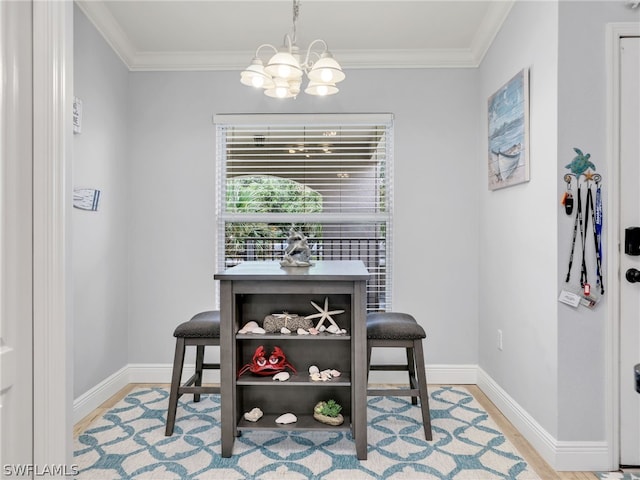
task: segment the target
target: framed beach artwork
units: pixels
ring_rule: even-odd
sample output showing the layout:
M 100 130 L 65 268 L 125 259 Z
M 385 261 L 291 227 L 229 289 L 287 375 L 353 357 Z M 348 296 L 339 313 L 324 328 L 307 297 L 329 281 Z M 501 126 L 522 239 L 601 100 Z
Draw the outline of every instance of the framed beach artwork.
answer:
M 529 181 L 529 72 L 526 67 L 518 73 L 488 99 L 488 185 L 490 190 L 495 190 Z

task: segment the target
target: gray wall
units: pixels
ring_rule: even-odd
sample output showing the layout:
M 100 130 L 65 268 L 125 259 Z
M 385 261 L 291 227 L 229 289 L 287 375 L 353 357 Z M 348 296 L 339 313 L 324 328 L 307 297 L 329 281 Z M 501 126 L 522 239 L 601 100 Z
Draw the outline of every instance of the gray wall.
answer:
M 73 136 L 73 186 L 101 189 L 101 199 L 97 213 L 73 209 L 73 273 L 74 359 L 74 397 L 84 393 L 128 363 L 128 299 L 127 230 L 129 185 L 127 116 L 128 70 L 76 6 L 74 10 L 74 95 L 83 100 L 83 118 L 82 133 Z
M 552 435 L 557 436 L 557 339 L 556 286 L 557 258 L 556 218 L 558 207 L 556 195 L 557 93 L 557 5 L 553 2 L 517 2 L 480 67 L 481 87 L 479 110 L 482 116 L 482 133 L 486 131 L 486 99 L 522 68 L 530 68 L 530 182 L 491 192 L 487 186 L 487 169 L 484 164 L 476 186 L 479 190 L 481 230 L 480 243 L 479 364 L 495 381 Z M 498 328 L 503 331 L 503 351 L 497 349 Z M 483 134 L 481 152 L 487 152 L 487 137 Z
M 481 169 L 477 162 L 477 73 L 476 69 L 418 70 L 350 71 L 339 96 L 320 99 L 302 95 L 297 99 L 284 102 L 269 98 L 240 84 L 238 72 L 188 72 L 130 73 L 129 102 L 131 185 L 130 213 L 132 217 L 129 241 L 131 264 L 129 342 L 129 361 L 133 363 L 169 363 L 172 355 L 172 330 L 178 322 L 214 305 L 215 241 L 215 132 L 211 116 L 218 113 L 391 112 L 395 115 L 395 179 L 394 308 L 414 313 L 429 332 L 428 363 L 477 364 L 477 282 L 465 284 L 464 301 L 459 300 L 460 271 L 473 280 L 477 277 L 478 249 L 473 241 L 479 235 L 475 205 L 475 178 Z

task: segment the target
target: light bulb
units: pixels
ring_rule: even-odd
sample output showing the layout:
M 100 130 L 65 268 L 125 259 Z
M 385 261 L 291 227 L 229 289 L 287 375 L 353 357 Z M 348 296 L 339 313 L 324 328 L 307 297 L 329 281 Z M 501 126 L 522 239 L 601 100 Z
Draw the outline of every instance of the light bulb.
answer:
M 264 84 L 264 77 L 263 77 L 259 75 L 256 75 L 252 77 L 251 82 L 254 87 L 259 88 L 263 86 Z
M 281 65 L 279 66 L 278 67 L 278 76 L 283 78 L 287 78 L 290 76 L 291 72 L 291 67 L 287 65 Z
M 276 87 L 276 93 L 277 97 L 281 98 L 285 98 L 287 94 L 287 88 L 285 87 Z
M 328 89 L 326 85 L 318 85 L 317 89 L 317 93 L 319 96 L 323 96 L 327 95 L 328 91 Z
M 329 69 L 322 69 L 321 74 L 321 80 L 324 82 L 330 82 L 333 78 L 333 74 L 331 70 Z

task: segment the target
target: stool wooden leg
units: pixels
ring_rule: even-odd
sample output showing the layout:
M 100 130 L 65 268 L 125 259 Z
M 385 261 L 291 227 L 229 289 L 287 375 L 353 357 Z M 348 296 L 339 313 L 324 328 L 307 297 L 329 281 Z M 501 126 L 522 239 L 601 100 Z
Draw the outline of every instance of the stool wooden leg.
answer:
M 180 386 L 185 354 L 185 342 L 184 338 L 177 338 L 174 359 L 172 378 L 167 416 L 167 421 L 166 425 L 165 436 L 170 436 L 173 434 L 178 400 L 179 397 L 178 392 Z
M 372 347 L 368 345 L 367 348 L 367 381 L 368 381 L 370 369 L 370 363 L 372 352 Z
M 411 389 L 415 389 L 418 388 L 419 382 L 417 381 L 416 372 L 414 350 L 411 346 L 406 348 L 407 367 L 409 378 L 409 384 Z M 416 405 L 418 404 L 416 396 L 412 396 L 411 401 L 412 405 Z
M 205 347 L 204 345 L 197 345 L 196 359 L 195 376 L 194 386 L 199 387 L 202 385 L 203 368 L 203 364 Z M 200 402 L 200 393 L 195 393 L 193 398 L 194 402 Z
M 429 395 L 427 386 L 423 348 L 421 339 L 414 340 L 414 347 L 415 363 L 417 371 L 417 378 L 419 386 L 420 398 L 420 403 L 422 414 L 424 431 L 426 440 L 432 440 L 432 432 L 429 405 Z

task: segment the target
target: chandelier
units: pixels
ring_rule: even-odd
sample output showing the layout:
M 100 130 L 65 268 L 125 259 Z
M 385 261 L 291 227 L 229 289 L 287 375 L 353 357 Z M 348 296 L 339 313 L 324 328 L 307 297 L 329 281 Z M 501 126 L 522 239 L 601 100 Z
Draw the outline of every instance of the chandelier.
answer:
M 339 64 L 333 57 L 329 51 L 325 41 L 321 39 L 314 40 L 307 49 L 303 60 L 301 50 L 296 44 L 296 24 L 299 13 L 299 0 L 293 0 L 293 30 L 292 35 L 286 34 L 284 38 L 284 45 L 278 49 L 270 44 L 263 44 L 258 47 L 251 63 L 241 74 L 241 83 L 245 85 L 264 89 L 264 93 L 268 96 L 276 98 L 287 98 L 296 97 L 300 91 L 303 75 L 307 74 L 308 82 L 304 92 L 311 95 L 325 96 L 334 94 L 338 92 L 337 83 L 344 80 L 345 76 Z M 262 49 L 269 49 L 275 52 L 270 58 L 265 66 L 259 55 Z

